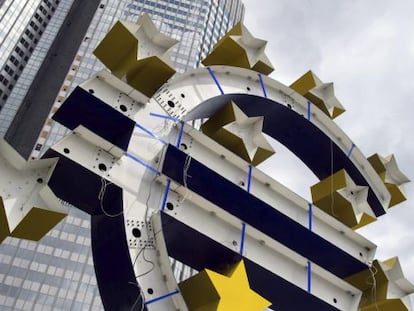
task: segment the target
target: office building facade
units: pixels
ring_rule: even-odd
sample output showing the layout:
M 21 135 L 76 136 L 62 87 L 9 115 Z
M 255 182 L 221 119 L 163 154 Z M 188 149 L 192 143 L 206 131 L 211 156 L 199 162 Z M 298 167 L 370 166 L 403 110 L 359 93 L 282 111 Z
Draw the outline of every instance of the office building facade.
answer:
M 1 37 L 0 80 L 0 134 L 26 158 L 36 159 L 48 148 L 67 133 L 66 129 L 52 121 L 51 117 L 74 87 L 98 71 L 104 69 L 102 65 L 91 53 L 116 20 L 136 21 L 143 13 L 149 14 L 162 32 L 180 41 L 172 52 L 172 60 L 179 73 L 198 66 L 201 60 L 219 39 L 235 24 L 243 18 L 244 7 L 240 0 L 122 0 L 118 1 L 42 0 L 16 1 L 0 1 Z M 88 216 L 73 207 L 69 207 L 69 214 L 63 221 L 38 243 L 10 238 L 6 239 L 0 246 L 0 310 L 101 310 L 102 306 L 95 278 L 90 243 L 90 226 Z M 177 278 L 182 278 L 190 272 L 174 263 Z

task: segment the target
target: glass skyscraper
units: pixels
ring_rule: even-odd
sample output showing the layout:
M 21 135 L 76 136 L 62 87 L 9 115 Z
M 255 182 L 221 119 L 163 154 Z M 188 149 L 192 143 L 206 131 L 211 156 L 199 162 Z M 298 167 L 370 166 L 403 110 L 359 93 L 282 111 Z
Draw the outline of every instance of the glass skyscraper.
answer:
M 91 53 L 116 20 L 136 21 L 143 13 L 149 14 L 163 33 L 171 36 L 179 41 L 172 54 L 172 60 L 179 73 L 198 66 L 201 60 L 218 40 L 235 24 L 243 18 L 244 7 L 240 0 L 121 0 L 117 1 L 45 0 L 34 0 L 20 1 L 6 0 L 0 2 L 0 132 L 24 157 L 36 159 L 50 146 L 66 134 L 67 130 L 52 121 L 51 117 L 75 86 L 104 67 Z M 8 237 L 0 246 L 0 310 L 101 310 L 102 306 L 95 278 L 90 247 L 90 224 L 87 215 L 72 207 L 69 214 L 63 221 L 38 243 Z M 177 269 L 177 278 L 186 273 L 183 269 Z

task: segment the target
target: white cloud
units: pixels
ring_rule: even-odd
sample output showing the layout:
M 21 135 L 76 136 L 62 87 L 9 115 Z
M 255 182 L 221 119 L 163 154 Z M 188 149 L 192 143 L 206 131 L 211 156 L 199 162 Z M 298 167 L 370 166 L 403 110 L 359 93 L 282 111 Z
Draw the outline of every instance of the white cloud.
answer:
M 413 71 L 414 67 L 414 27 L 412 27 L 412 12 L 414 12 L 414 2 L 410 0 L 391 2 L 383 0 L 350 1 L 298 0 L 245 0 L 246 8 L 246 24 L 253 34 L 269 42 L 267 52 L 276 69 L 272 77 L 288 85 L 310 68 L 325 82 L 334 81 L 337 96 L 348 111 L 338 118 L 337 122 L 367 156 L 377 152 L 385 156 L 395 152 L 401 170 L 414 180 L 414 145 L 412 141 L 414 130 L 414 101 L 412 94 L 414 87 Z M 359 232 L 378 243 L 378 258 L 383 259 L 395 255 L 399 256 L 406 274 L 414 281 L 414 228 L 413 224 L 414 212 L 409 201 L 392 209 L 376 223 L 370 225 Z M 409 200 L 414 200 L 414 185 L 410 183 L 406 189 Z M 301 189 L 300 183 L 296 188 Z

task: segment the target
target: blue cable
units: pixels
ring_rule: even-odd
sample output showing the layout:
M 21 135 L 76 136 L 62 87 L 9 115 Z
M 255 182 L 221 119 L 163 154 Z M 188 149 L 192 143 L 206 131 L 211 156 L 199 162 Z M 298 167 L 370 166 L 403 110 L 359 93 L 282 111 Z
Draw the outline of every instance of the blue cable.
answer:
M 168 179 L 164 193 L 162 204 L 161 206 L 161 210 L 164 211 L 165 209 L 166 202 L 168 197 L 169 190 L 170 190 L 171 181 L 172 180 Z
M 218 88 L 222 95 L 224 94 L 224 92 L 213 71 L 210 67 L 207 67 L 207 69 L 209 72 L 211 76 Z
M 353 151 L 355 147 L 356 147 L 354 143 L 353 143 L 347 155 L 348 158 L 351 157 Z
M 307 272 L 307 289 L 310 294 L 311 292 L 312 272 L 312 270 L 311 262 L 309 261 L 308 261 Z M 309 203 L 309 217 L 308 222 L 309 230 L 312 231 L 313 225 L 313 207 L 312 203 Z
M 153 299 L 146 302 L 145 305 L 147 305 L 157 302 L 161 300 L 163 300 L 179 293 L 179 292 L 177 289 L 176 291 L 169 293 Z
M 247 192 L 250 193 L 251 186 L 252 170 L 252 165 L 249 165 L 248 175 L 247 186 Z
M 312 265 L 310 261 L 308 261 L 307 272 L 307 289 L 308 293 L 311 293 L 312 279 Z
M 179 132 L 178 139 L 176 145 L 177 148 L 179 148 L 181 143 L 183 134 L 184 126 L 184 122 L 181 122 L 180 130 Z
M 168 145 L 168 142 L 167 142 L 163 139 L 157 135 L 141 125 L 137 123 L 136 122 L 135 126 L 140 129 L 146 133 L 150 136 L 158 140 L 163 143 Z
M 264 82 L 261 74 L 259 73 L 258 75 L 260 84 L 263 92 L 264 97 L 266 98 L 268 97 L 267 94 Z
M 175 122 L 180 122 L 181 120 L 177 118 L 167 115 L 164 115 L 150 112 L 150 116 L 166 119 L 171 120 Z
M 246 225 L 247 224 L 243 223 L 242 224 L 241 238 L 240 249 L 239 254 L 242 255 L 243 255 L 244 248 L 245 236 L 246 229 Z

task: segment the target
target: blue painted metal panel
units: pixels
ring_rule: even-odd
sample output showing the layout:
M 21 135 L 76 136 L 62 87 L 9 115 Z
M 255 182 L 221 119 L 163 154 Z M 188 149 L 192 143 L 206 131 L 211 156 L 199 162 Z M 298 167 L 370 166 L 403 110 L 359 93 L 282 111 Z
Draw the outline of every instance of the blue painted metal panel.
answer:
M 337 311 L 338 309 L 330 305 L 300 288 L 250 260 L 241 256 L 237 253 L 211 239 L 167 214 L 161 213 L 164 234 L 168 252 L 170 256 L 187 265 L 197 270 L 209 269 L 219 272 L 225 270 L 227 266 L 235 263 L 243 259 L 245 264 L 251 288 L 262 296 L 272 302 L 272 310 L 297 310 L 320 311 Z M 192 241 L 188 244 L 186 241 Z M 305 269 L 303 273 L 307 273 Z
M 277 140 L 291 151 L 321 180 L 344 168 L 350 176 L 358 185 L 365 186 L 369 186 L 367 181 L 356 167 L 348 156 L 348 153 L 344 153 L 335 143 L 332 142 L 333 172 L 331 168 L 331 142 L 330 138 L 304 116 L 300 115 L 294 111 L 283 105 L 270 99 L 248 94 L 227 94 L 209 99 L 189 113 L 184 119 L 186 121 L 210 117 L 212 115 L 231 100 L 249 117 L 264 116 L 264 121 L 263 132 Z M 384 208 L 370 187 L 369 189 L 368 196 L 368 202 L 376 215 L 379 216 L 385 214 Z
M 113 218 L 102 215 L 96 215 L 91 217 L 91 238 L 95 272 L 101 297 L 105 310 L 119 310 L 146 311 L 147 309 L 141 296 L 141 291 L 136 279 L 131 262 L 126 236 L 123 216 Z M 122 197 L 118 197 L 119 201 L 122 205 Z
M 187 171 L 190 177 L 186 181 L 187 187 L 194 192 L 255 228 L 320 266 L 341 278 L 345 278 L 368 268 L 368 266 L 330 242 L 290 218 L 212 170 L 193 158 Z M 166 150 L 162 173 L 183 186 L 183 173 L 184 165 L 187 155 L 170 144 Z
M 50 158 L 59 157 L 59 160 L 49 180 L 48 185 L 57 197 L 72 204 L 78 208 L 91 215 L 98 215 L 103 214 L 102 207 L 109 215 L 116 215 L 123 211 L 122 201 L 118 201 L 122 194 L 122 189 L 114 184 L 107 181 L 106 191 L 101 203 L 98 197 L 102 186 L 102 178 L 75 162 L 61 154 L 51 149 L 49 149 L 42 158 Z
M 122 214 L 123 208 L 123 200 L 122 189 L 113 184 L 108 184 L 102 202 L 98 198 L 102 183 L 100 177 L 73 161 L 50 148 L 42 158 L 60 158 L 49 180 L 48 185 L 57 197 L 73 205 L 91 215 L 91 238 L 95 272 L 103 304 L 106 310 L 130 310 L 139 311 L 146 310 L 143 306 L 143 302 L 140 298 L 141 292 L 136 280 L 131 263 L 125 231 L 124 218 Z M 114 217 L 109 217 L 103 214 L 101 204 L 107 213 L 120 216 Z
M 77 126 L 82 125 L 109 142 L 125 151 L 127 150 L 130 139 L 135 126 L 135 122 L 85 90 L 78 86 L 65 101 L 52 118 L 73 131 Z

